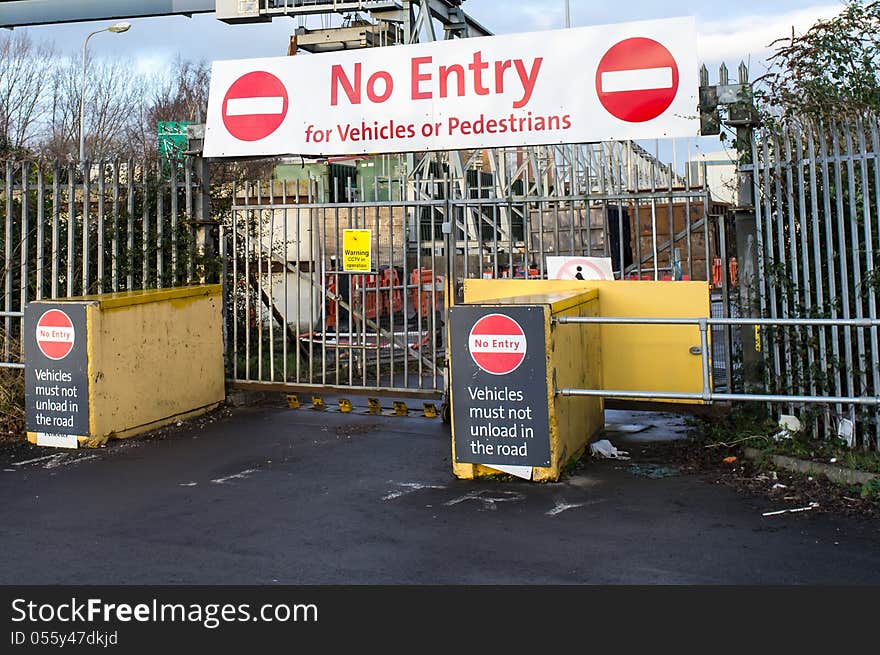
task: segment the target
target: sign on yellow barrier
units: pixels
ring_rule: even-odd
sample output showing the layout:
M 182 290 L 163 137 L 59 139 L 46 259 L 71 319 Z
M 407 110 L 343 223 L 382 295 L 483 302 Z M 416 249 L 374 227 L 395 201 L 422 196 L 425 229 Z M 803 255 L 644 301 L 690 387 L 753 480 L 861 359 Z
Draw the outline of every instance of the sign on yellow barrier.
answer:
M 362 229 L 345 229 L 343 232 L 343 270 L 349 272 L 370 272 L 372 268 L 372 235 L 370 230 Z

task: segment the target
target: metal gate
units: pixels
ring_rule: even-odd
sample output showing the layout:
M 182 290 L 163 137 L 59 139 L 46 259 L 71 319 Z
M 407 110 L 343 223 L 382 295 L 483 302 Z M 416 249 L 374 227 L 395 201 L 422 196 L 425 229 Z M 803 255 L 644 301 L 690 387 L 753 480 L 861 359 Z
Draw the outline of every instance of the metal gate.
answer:
M 277 168 L 274 180 L 236 185 L 224 241 L 227 288 L 229 370 L 237 385 L 253 389 L 338 391 L 438 397 L 445 393 L 447 344 L 445 327 L 447 306 L 461 300 L 463 279 L 472 278 L 547 278 L 546 256 L 609 256 L 617 279 L 709 280 L 716 257 L 727 260 L 712 212 L 715 208 L 705 184 L 705 169 L 693 168 L 683 177 L 631 142 L 473 152 L 452 156 L 358 158 L 344 163 L 314 163 Z M 342 269 L 344 232 L 349 229 L 369 230 L 373 262 L 370 272 L 347 272 Z M 724 370 L 730 345 L 717 351 L 716 367 Z M 723 327 L 717 343 L 725 344 Z

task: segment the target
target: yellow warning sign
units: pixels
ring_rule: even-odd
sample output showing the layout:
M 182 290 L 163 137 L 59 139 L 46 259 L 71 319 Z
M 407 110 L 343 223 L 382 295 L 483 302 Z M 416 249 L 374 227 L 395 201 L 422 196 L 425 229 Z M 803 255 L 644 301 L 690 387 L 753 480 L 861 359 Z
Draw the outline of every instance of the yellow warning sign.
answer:
M 370 230 L 360 229 L 343 229 L 343 270 L 353 272 L 370 272 L 372 269 L 372 235 Z

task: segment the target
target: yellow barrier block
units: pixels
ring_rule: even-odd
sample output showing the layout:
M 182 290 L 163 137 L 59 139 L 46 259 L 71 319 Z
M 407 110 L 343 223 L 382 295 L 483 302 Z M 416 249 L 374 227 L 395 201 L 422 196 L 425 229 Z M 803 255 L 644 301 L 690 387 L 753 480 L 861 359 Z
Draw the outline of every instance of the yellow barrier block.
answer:
M 501 471 L 516 470 L 514 474 L 535 481 L 557 481 L 569 461 L 581 456 L 590 440 L 604 427 L 604 401 L 597 397 L 562 397 L 555 394 L 556 387 L 602 388 L 602 373 L 599 325 L 582 326 L 572 329 L 554 324 L 552 319 L 564 316 L 597 316 L 599 308 L 598 293 L 594 288 L 494 299 L 464 305 L 480 305 L 473 311 L 457 304 L 458 313 L 450 321 L 467 321 L 450 329 L 460 334 L 470 352 L 452 359 L 451 395 L 453 472 L 457 477 L 467 479 L 496 475 Z M 528 327 L 520 337 L 509 331 L 489 332 L 480 345 L 478 324 L 504 313 L 518 315 L 527 311 Z M 546 373 L 536 373 L 537 379 L 517 372 L 516 351 L 531 358 L 532 366 Z M 506 354 L 498 357 L 499 348 L 507 348 Z
M 438 413 L 436 406 L 432 403 L 425 402 L 423 405 L 423 416 L 432 419 L 437 417 Z
M 698 325 L 621 325 L 607 324 L 599 326 L 601 341 L 602 389 L 618 390 L 701 393 L 703 385 L 701 355 L 690 352 L 692 347 L 702 345 Z M 470 279 L 464 281 L 464 296 L 467 303 L 480 303 L 535 294 L 549 294 L 575 291 L 596 290 L 598 294 L 598 317 L 703 318 L 710 316 L 710 297 L 708 283 L 703 281 L 579 281 L 557 280 L 492 280 Z M 662 401 L 689 404 L 704 404 L 698 400 Z M 585 327 L 570 325 L 564 329 L 577 331 Z
M 322 411 L 326 410 L 326 406 L 325 402 L 322 397 L 316 395 L 311 396 L 312 404 L 312 409 L 318 411 Z
M 351 413 L 353 408 L 351 401 L 347 399 L 339 399 L 338 403 L 340 412 L 345 413 Z
M 368 398 L 368 408 L 366 411 L 367 414 L 377 415 L 382 413 L 380 400 L 377 398 Z
M 287 393 L 287 399 L 288 407 L 292 409 L 298 409 L 301 405 L 297 393 Z
M 83 325 L 75 326 L 77 344 L 84 344 L 82 380 L 88 398 L 76 397 L 79 415 L 87 418 L 88 430 L 73 427 L 79 445 L 100 446 L 110 438 L 123 438 L 152 430 L 182 419 L 199 415 L 217 407 L 225 398 L 222 331 L 222 287 L 218 285 L 197 285 L 186 287 L 95 295 L 31 302 L 28 311 L 40 316 L 51 307 L 84 317 Z M 51 368 L 58 368 L 57 375 L 68 375 L 64 370 L 68 363 L 62 358 L 51 366 L 41 365 L 37 377 L 55 375 Z M 37 431 L 28 431 L 28 439 L 35 443 L 39 440 Z M 57 434 L 61 429 L 46 429 Z
M 408 416 L 408 409 L 406 403 L 401 401 L 394 401 L 393 406 L 393 415 L 398 416 Z

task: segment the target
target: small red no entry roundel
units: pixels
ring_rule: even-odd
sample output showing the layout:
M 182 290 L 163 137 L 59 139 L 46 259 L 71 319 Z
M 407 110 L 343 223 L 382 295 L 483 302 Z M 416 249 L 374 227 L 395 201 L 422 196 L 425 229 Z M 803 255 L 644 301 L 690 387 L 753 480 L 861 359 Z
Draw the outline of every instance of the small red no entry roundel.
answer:
M 254 71 L 241 76 L 231 85 L 224 98 L 222 109 L 223 123 L 230 134 L 239 140 L 251 142 L 265 138 L 277 130 L 285 119 L 288 108 L 288 93 L 283 83 L 276 76 L 264 71 Z
M 73 324 L 69 316 L 64 312 L 56 309 L 52 309 L 44 313 L 37 322 L 36 331 L 36 342 L 41 352 L 48 358 L 54 360 L 60 360 L 66 357 L 71 351 L 75 342 L 75 332 Z
M 607 51 L 600 61 L 597 69 L 595 82 L 599 100 L 608 112 L 620 120 L 635 123 L 646 122 L 658 117 L 671 105 L 677 93 L 679 85 L 679 73 L 677 63 L 667 48 L 658 42 L 648 38 L 636 37 L 618 42 Z
M 514 319 L 502 314 L 490 314 L 479 319 L 474 325 L 469 334 L 468 346 L 472 359 L 483 371 L 495 375 L 506 375 L 517 369 L 524 360 L 527 343 L 523 329 Z

